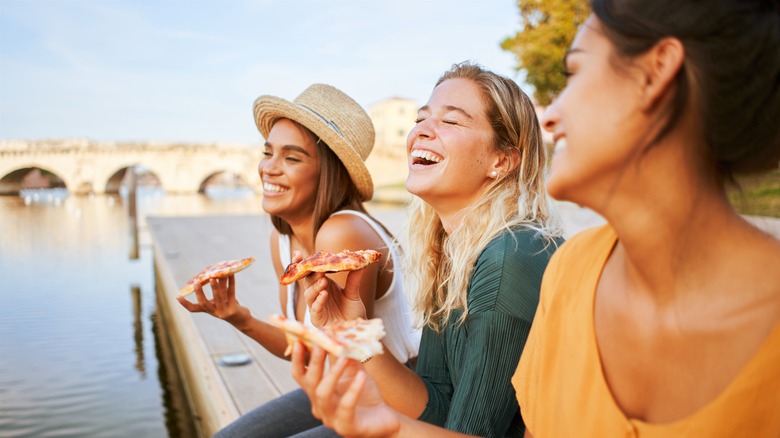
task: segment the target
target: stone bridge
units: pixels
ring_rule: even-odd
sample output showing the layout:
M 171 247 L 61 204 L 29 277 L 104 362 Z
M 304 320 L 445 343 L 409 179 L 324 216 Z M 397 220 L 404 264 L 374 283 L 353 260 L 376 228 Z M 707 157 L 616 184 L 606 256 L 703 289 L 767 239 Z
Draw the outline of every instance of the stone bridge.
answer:
M 168 193 L 183 194 L 202 192 L 211 182 L 228 180 L 240 186 L 249 187 L 258 192 L 262 190 L 257 168 L 262 152 L 261 147 L 211 144 L 204 145 L 172 143 L 130 142 L 97 142 L 80 139 L 68 140 L 44 140 L 40 141 L 0 140 L 0 194 L 17 194 L 22 187 L 36 187 L 23 184 L 34 172 L 40 180 L 42 176 L 54 186 L 65 187 L 73 194 L 89 194 L 117 193 L 127 170 L 139 166 L 148 178 L 156 179 L 156 183 Z

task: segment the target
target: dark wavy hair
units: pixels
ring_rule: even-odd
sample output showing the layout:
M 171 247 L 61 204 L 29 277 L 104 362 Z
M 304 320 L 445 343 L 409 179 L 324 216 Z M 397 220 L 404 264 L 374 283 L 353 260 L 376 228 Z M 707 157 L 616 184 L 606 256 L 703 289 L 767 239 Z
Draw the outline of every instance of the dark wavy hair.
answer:
M 780 163 L 780 5 L 775 0 L 592 0 L 592 11 L 603 25 L 606 36 L 616 48 L 616 62 L 627 61 L 647 51 L 664 37 L 676 37 L 685 47 L 685 60 L 675 79 L 675 91 L 661 115 L 662 126 L 649 145 L 655 144 L 672 130 L 679 121 L 690 99 L 694 99 L 707 148 L 704 152 L 712 168 L 724 180 L 733 180 L 733 176 L 776 169 Z

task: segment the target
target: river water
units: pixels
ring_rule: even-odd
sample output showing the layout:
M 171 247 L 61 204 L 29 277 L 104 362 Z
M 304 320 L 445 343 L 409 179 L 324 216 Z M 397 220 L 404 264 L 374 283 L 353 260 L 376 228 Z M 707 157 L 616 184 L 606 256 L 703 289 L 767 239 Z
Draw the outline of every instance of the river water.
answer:
M 138 207 L 140 236 L 136 259 L 126 196 L 69 196 L 63 190 L 27 191 L 24 197 L 0 196 L 0 437 L 160 437 L 189 435 L 192 427 L 190 417 L 169 377 L 173 367 L 163 361 L 156 312 L 155 287 L 152 254 L 144 220 L 147 215 L 262 214 L 259 198 L 245 192 L 216 195 L 168 196 L 156 191 L 139 192 Z

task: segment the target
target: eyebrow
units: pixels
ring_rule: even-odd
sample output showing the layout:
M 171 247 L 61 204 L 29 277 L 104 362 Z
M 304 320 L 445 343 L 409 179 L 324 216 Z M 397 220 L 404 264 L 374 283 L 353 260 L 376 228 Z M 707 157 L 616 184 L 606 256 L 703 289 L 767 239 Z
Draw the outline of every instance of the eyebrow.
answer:
M 453 111 L 458 112 L 462 114 L 466 117 L 470 119 L 474 118 L 467 112 L 461 108 L 456 106 L 450 105 L 445 105 L 444 108 L 447 112 Z M 430 106 L 426 105 L 419 108 L 418 111 L 431 111 Z
M 311 156 L 306 150 L 299 146 L 295 145 L 284 145 L 280 148 L 285 151 L 291 151 L 298 152 L 309 157 L 311 157 Z M 264 146 L 267 148 L 272 147 L 272 145 L 265 141 Z

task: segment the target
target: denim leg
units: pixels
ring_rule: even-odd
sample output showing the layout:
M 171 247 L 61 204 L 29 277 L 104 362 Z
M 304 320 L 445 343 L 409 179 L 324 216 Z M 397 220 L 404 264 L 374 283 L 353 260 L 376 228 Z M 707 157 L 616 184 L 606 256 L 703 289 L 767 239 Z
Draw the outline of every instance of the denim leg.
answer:
M 290 438 L 341 438 L 341 435 L 323 425 L 306 430 L 294 435 Z
M 320 421 L 313 417 L 311 410 L 311 405 L 307 396 L 300 388 L 273 400 L 241 416 L 237 420 L 215 434 L 212 438 L 240 438 L 249 437 L 286 438 L 310 430 L 314 433 L 318 429 L 322 429 L 321 432 L 330 434 L 302 435 L 306 437 L 333 437 L 338 436 L 332 431 L 324 427 Z

